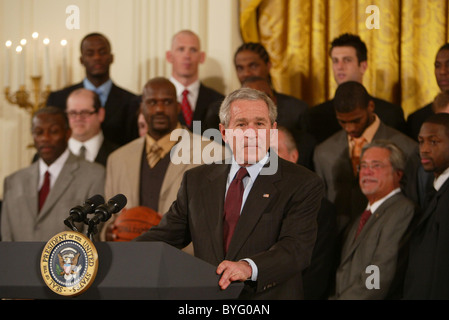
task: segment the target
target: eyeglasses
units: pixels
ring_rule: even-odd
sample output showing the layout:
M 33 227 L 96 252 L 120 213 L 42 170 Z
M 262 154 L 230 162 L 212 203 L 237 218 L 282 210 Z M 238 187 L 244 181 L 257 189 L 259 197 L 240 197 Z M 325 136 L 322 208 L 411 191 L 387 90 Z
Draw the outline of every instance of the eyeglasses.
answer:
M 75 117 L 80 116 L 81 119 L 85 119 L 90 116 L 98 112 L 96 111 L 90 111 L 84 110 L 79 112 L 75 111 L 71 111 L 67 112 L 67 116 L 70 118 L 77 118 Z
M 388 165 L 380 162 L 374 162 L 370 164 L 368 163 L 361 163 L 358 167 L 358 171 L 360 171 L 368 169 L 368 168 L 374 171 L 377 171 L 386 167 L 390 165 Z

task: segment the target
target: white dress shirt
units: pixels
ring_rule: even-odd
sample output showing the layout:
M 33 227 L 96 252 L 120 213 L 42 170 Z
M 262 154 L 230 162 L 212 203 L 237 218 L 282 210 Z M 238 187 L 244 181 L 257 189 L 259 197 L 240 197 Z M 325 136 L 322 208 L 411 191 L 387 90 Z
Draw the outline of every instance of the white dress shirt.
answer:
M 97 156 L 102 144 L 104 140 L 104 136 L 101 130 L 98 134 L 90 139 L 84 142 L 82 142 L 71 137 L 68 142 L 68 146 L 71 152 L 79 157 L 81 146 L 85 146 L 86 149 L 85 158 L 87 161 L 94 162 Z
M 39 159 L 39 179 L 38 190 L 40 190 L 43 184 L 44 180 L 45 172 L 49 170 L 50 176 L 50 191 L 53 187 L 55 183 L 55 182 L 61 171 L 65 163 L 69 156 L 70 152 L 68 148 L 61 154 L 62 155 L 58 158 L 49 166 L 40 158 Z
M 173 77 L 169 77 L 171 78 L 169 79 L 174 85 L 176 89 L 178 102 L 182 103 L 183 98 L 183 94 L 182 94 L 185 89 L 189 90 L 188 98 L 192 111 L 194 111 L 199 94 L 200 82 L 201 81 L 197 80 L 188 86 L 186 87 L 183 85 Z

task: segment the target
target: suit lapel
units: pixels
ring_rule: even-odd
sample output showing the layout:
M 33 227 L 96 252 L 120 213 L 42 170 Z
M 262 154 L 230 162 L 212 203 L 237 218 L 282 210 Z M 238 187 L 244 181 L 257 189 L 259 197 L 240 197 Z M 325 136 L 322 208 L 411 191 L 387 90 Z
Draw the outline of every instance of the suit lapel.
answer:
M 204 211 L 204 213 L 208 215 L 204 219 L 208 225 L 211 235 L 212 246 L 217 258 L 217 261 L 222 261 L 224 256 L 223 243 L 223 227 L 224 205 L 224 201 L 226 189 L 226 183 L 228 174 L 230 169 L 230 165 L 221 164 L 207 176 L 207 179 L 202 188 L 202 196 Z
M 38 160 L 31 165 L 29 172 L 29 176 L 27 176 L 28 181 L 24 181 L 24 188 L 25 192 L 24 194 L 30 197 L 30 201 L 24 201 L 24 202 L 28 208 L 27 212 L 28 212 L 33 220 L 37 218 L 38 212 L 38 200 L 39 188 L 38 190 L 39 184 L 39 169 Z
M 276 194 L 278 191 L 274 183 L 282 178 L 281 167 L 279 163 L 278 169 L 274 175 L 259 175 L 254 183 L 246 200 L 229 246 L 226 258 L 231 260 L 235 258 L 254 228 L 272 199 L 276 198 Z
M 428 206 L 424 212 L 422 216 L 417 225 L 417 227 L 422 225 L 431 215 L 435 210 L 436 207 L 438 203 L 438 201 L 442 194 L 446 193 L 449 188 L 449 179 L 445 181 L 445 182 L 431 200 Z
M 364 240 L 370 234 L 370 230 L 377 222 L 379 218 L 383 215 L 390 205 L 397 201 L 401 196 L 401 192 L 393 196 L 385 201 L 371 216 L 366 223 L 363 228 L 358 237 L 354 240 L 357 229 L 359 224 L 360 216 L 355 221 L 348 234 L 346 250 L 343 250 L 341 260 L 343 262 L 349 257 L 350 257 L 355 250 Z
M 193 120 L 201 120 L 203 119 L 203 115 L 206 111 L 208 106 L 207 105 L 205 101 L 207 97 L 206 94 L 203 84 L 200 84 L 200 87 L 198 93 L 198 98 L 196 102 L 195 108 L 193 116 Z
M 70 185 L 74 177 L 74 172 L 79 168 L 79 164 L 77 161 L 77 157 L 70 153 L 70 154 L 59 175 L 50 191 L 46 200 L 38 217 L 40 219 L 50 212 L 53 206 L 57 203 L 60 198 L 65 192 Z

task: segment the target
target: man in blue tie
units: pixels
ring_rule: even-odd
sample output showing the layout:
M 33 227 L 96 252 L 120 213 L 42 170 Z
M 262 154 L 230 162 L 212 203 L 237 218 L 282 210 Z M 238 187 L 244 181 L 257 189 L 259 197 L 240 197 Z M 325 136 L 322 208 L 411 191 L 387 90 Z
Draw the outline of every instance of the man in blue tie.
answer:
M 105 118 L 102 124 L 102 129 L 106 138 L 112 142 L 120 146 L 138 137 L 137 120 L 138 104 L 134 103 L 137 98 L 136 95 L 114 84 L 110 76 L 110 67 L 114 60 L 114 58 L 109 40 L 103 34 L 97 33 L 90 33 L 83 38 L 80 48 L 81 52 L 80 62 L 84 66 L 86 75 L 82 82 L 76 84 L 55 92 L 50 93 L 47 102 L 47 106 L 57 106 L 65 111 L 67 98 L 71 92 L 79 88 L 85 88 L 96 92 L 99 96 L 102 106 L 105 110 Z

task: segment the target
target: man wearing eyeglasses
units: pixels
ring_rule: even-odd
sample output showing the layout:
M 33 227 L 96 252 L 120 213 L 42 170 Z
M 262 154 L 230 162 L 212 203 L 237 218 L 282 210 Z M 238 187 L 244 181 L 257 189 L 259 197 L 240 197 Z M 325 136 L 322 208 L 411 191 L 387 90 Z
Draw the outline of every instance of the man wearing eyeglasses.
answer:
M 341 234 L 351 221 L 363 211 L 366 206 L 366 197 L 362 194 L 358 181 L 357 167 L 359 163 L 361 147 L 365 144 L 380 139 L 386 139 L 395 143 L 407 156 L 407 166 L 404 173 L 404 177 L 401 181 L 401 186 L 407 196 L 411 196 L 414 187 L 409 184 L 410 180 L 416 182 L 416 171 L 419 164 L 419 158 L 418 145 L 413 139 L 393 128 L 386 125 L 375 113 L 375 104 L 362 84 L 355 81 L 347 81 L 338 87 L 333 101 L 337 119 L 342 129 L 316 147 L 314 153 L 314 169 L 324 181 L 326 186 L 325 196 L 336 205 L 338 230 Z
M 400 181 L 404 173 L 406 162 L 404 153 L 393 143 L 387 140 L 377 140 L 363 147 L 359 169 L 359 185 L 368 202 L 367 207 L 353 222 L 348 230 L 347 236 L 342 249 L 340 265 L 337 270 L 335 292 L 333 299 L 351 300 L 358 299 L 368 300 L 379 299 L 399 299 L 402 295 L 403 276 L 405 271 L 406 245 L 410 236 L 411 224 L 418 207 L 400 191 Z M 372 266 L 368 271 L 367 266 Z
M 68 97 L 66 111 L 68 116 L 70 128 L 72 129 L 72 134 L 68 142 L 69 149 L 72 153 L 81 157 L 91 162 L 96 162 L 106 166 L 107 159 L 110 153 L 120 146 L 110 141 L 104 137 L 101 127 L 105 116 L 105 110 L 101 106 L 99 96 L 93 91 L 81 88 L 72 92 Z

